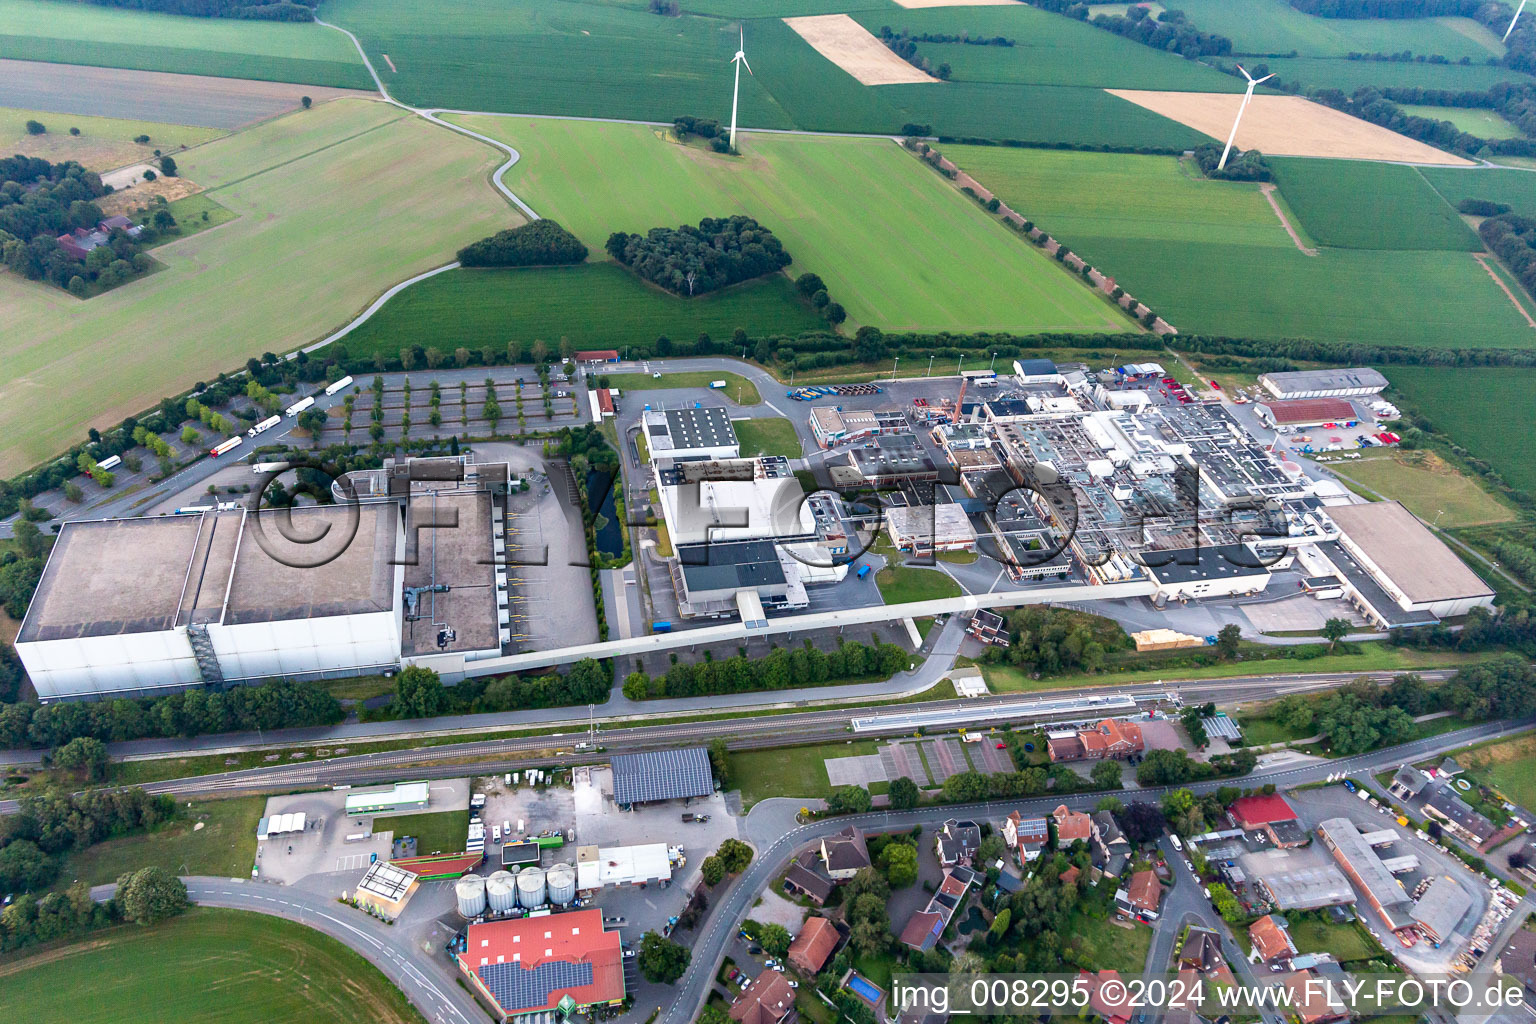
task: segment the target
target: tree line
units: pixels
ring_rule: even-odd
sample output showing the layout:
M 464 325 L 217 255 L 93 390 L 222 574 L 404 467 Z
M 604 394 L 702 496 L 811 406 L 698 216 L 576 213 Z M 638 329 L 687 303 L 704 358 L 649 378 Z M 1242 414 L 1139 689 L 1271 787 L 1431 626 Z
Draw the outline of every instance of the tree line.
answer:
M 1160 50 L 1179 54 L 1187 58 L 1230 54 L 1233 49 L 1231 40 L 1224 36 L 1199 30 L 1181 10 L 1167 9 L 1154 17 L 1146 7 L 1130 6 L 1123 15 L 1092 14 L 1092 8 L 1078 0 L 1034 0 L 1035 6 L 1076 19 Z
M 415 666 L 404 669 L 397 677 L 395 691 L 390 703 L 374 717 L 389 719 L 414 719 L 456 714 L 471 714 L 601 703 L 607 700 L 611 687 L 611 671 L 607 663 L 588 658 L 575 663 L 564 675 L 554 672 L 536 676 L 511 675 L 465 679 L 451 687 L 445 686 L 435 671 Z
M 749 658 L 743 654 L 720 660 L 672 664 L 664 674 L 652 676 L 638 668 L 624 679 L 623 690 L 625 697 L 634 700 L 686 697 L 778 690 L 874 677 L 888 677 L 907 668 L 911 656 L 898 645 L 886 643 L 871 646 L 852 641 L 841 643 L 833 652 L 824 652 L 807 642 L 795 649 L 775 648 L 762 658 Z
M 464 267 L 506 267 L 560 265 L 582 263 L 587 257 L 589 251 L 583 243 L 554 220 L 543 218 L 515 228 L 502 231 L 468 245 L 458 251 L 457 258 Z
M 1485 245 L 1506 264 L 1528 294 L 1536 296 L 1536 219 L 1511 212 L 1505 212 L 1485 219 L 1478 225 L 1478 232 Z
M 314 9 L 319 0 L 274 0 L 270 2 L 248 2 L 244 0 L 86 0 L 88 2 L 103 6 L 168 14 L 198 17 L 297 22 L 315 21 Z
M 613 259 L 635 271 L 641 278 L 680 295 L 692 297 L 781 270 L 793 261 L 776 235 L 752 218 L 738 215 L 724 218 L 703 218 L 697 226 L 683 225 L 676 228 L 654 228 L 644 235 L 615 231 L 606 242 L 606 250 Z
M 167 795 L 152 796 L 137 788 L 118 790 L 95 790 L 73 795 L 55 792 L 21 797 L 18 813 L 0 820 L 0 892 L 34 891 L 50 885 L 56 878 L 64 856 L 111 838 L 154 827 L 173 818 L 176 811 L 175 801 Z
M 1320 17 L 1340 19 L 1416 19 L 1449 16 L 1473 17 L 1488 0 L 1288 0 L 1291 6 L 1302 12 Z
M 1193 149 L 1194 157 L 1204 176 L 1212 179 L 1236 181 L 1272 181 L 1272 170 L 1261 152 L 1257 150 L 1238 151 L 1234 149 L 1225 168 L 1219 167 L 1223 147 L 1220 143 L 1208 142 Z
M 47 893 L 40 896 L 22 895 L 0 912 L 0 952 L 12 952 L 32 945 L 73 938 L 97 929 L 125 923 L 149 925 L 180 914 L 190 906 L 185 885 L 164 868 L 150 866 L 118 876 L 116 892 L 110 900 L 98 903 L 92 898 L 90 886 L 79 880 L 62 892 Z

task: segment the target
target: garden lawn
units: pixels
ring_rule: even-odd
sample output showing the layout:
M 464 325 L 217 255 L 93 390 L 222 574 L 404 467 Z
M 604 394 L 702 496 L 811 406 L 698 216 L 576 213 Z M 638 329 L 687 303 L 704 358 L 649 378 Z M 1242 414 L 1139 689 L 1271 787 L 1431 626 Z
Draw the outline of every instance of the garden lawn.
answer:
M 1507 205 L 1517 212 L 1536 217 L 1536 175 L 1529 171 L 1504 168 L 1423 168 L 1423 174 L 1451 205 L 1456 205 L 1465 199 L 1483 199 Z
M 875 741 L 859 740 L 760 750 L 732 751 L 729 756 L 732 785 L 741 791 L 743 803 L 748 807 L 760 800 L 772 797 L 816 799 L 830 796 L 831 788 L 824 762 L 830 758 L 871 755 L 877 752 Z
M 1526 427 L 1536 419 L 1536 369 L 1522 368 L 1403 367 L 1389 367 L 1387 372 L 1401 403 L 1427 417 L 1433 427 L 1493 466 L 1515 489 L 1536 491 L 1536 434 Z
M 1433 452 L 1395 452 L 1374 454 L 1345 465 L 1334 465 L 1335 471 L 1385 497 L 1399 500 L 1414 514 L 1445 529 L 1508 522 L 1515 517 L 1513 512 L 1484 489 L 1480 483 L 1467 477 Z
M 789 280 L 778 274 L 691 299 L 681 298 L 646 284 L 624 268 L 610 263 L 590 263 L 576 266 L 501 270 L 453 270 L 417 283 L 395 297 L 344 340 L 349 353 L 394 355 L 414 343 L 451 352 L 456 347 L 504 349 L 509 341 L 525 346 L 540 338 L 554 347 L 560 338 L 568 338 L 577 349 L 622 349 L 638 341 L 648 344 L 661 335 L 690 342 L 701 333 L 725 339 L 739 326 L 755 337 L 824 329 L 827 324 L 796 295 Z
M 1455 60 L 1465 55 L 1476 63 L 1503 54 L 1503 46 L 1487 29 L 1468 18 L 1367 19 L 1322 18 L 1298 11 L 1283 0 L 1181 0 L 1176 4 L 1200 30 L 1230 37 L 1238 53 L 1285 53 L 1291 51 L 1305 57 L 1344 56 L 1352 52 L 1390 54 L 1410 49 L 1414 54 L 1439 55 Z
M 7 1017 L 20 1021 L 69 1021 L 73 1024 L 168 1024 L 172 1022 L 217 1021 L 221 1024 L 267 1024 L 274 1021 L 302 1021 L 329 1024 L 423 1024 L 423 1018 L 373 964 L 334 939 L 299 923 L 274 916 L 224 909 L 198 908 L 150 927 L 119 926 L 0 965 L 0 988 L 5 989 Z
M 1536 806 L 1536 735 L 1527 734 L 1510 740 L 1477 747 L 1454 754 L 1463 765 L 1474 772 L 1512 801 L 1524 807 Z
M 643 126 L 457 115 L 458 122 L 514 145 L 523 155 L 506 182 L 544 215 L 556 218 L 598 254 L 612 231 L 644 232 L 653 227 L 696 223 L 703 217 L 747 213 L 775 232 L 793 258 L 792 276 L 813 270 L 823 278 L 833 299 L 845 305 L 851 321 L 891 329 L 1012 330 L 1124 330 L 1129 322 L 1091 290 L 952 187 L 913 156 L 887 140 L 754 134 L 742 142 L 743 157 L 725 156 L 668 141 L 664 134 Z M 621 177 L 608 172 L 615 165 L 627 169 Z
M 0 57 L 64 63 L 300 83 L 372 90 L 372 83 L 351 42 L 339 32 L 316 24 L 167 15 L 99 5 L 38 0 L 0 0 Z
M 665 390 L 691 388 L 707 388 L 714 380 L 725 380 L 727 386 L 719 392 L 732 401 L 742 405 L 754 405 L 760 403 L 761 398 L 754 384 L 741 375 L 722 371 L 680 371 L 676 372 L 663 372 L 659 380 L 646 373 L 635 373 L 607 375 L 611 386 L 626 391 Z
M 935 569 L 891 565 L 878 571 L 876 581 L 885 605 L 892 605 L 957 597 L 962 593 L 959 583 L 946 573 Z
M 139 161 L 152 160 L 155 148 L 170 152 L 199 145 L 228 134 L 221 129 L 5 108 L 0 108 L 0 153 L 40 157 L 55 163 L 73 160 L 90 170 L 101 172 Z M 46 134 L 32 135 L 25 130 L 25 123 L 34 119 L 47 127 Z M 141 144 L 132 140 L 142 135 L 150 135 L 150 144 Z M 71 136 L 70 128 L 80 128 L 80 136 Z
M 1063 941 L 1082 950 L 1078 962 L 1089 964 L 1099 970 L 1115 970 L 1126 976 L 1132 976 L 1144 969 L 1152 938 L 1152 928 L 1141 923 L 1127 929 L 1106 918 L 1092 918 L 1080 912 L 1073 912 L 1063 933 Z
M 249 876 L 256 854 L 256 827 L 267 798 L 258 796 L 178 803 L 178 819 L 154 830 L 106 841 L 66 855 L 57 886 L 60 890 L 78 879 L 92 885 L 114 882 L 121 874 L 147 866 L 157 866 L 177 875 L 188 874 L 238 878 Z
M 264 351 L 285 352 L 313 341 L 356 315 L 390 284 L 450 260 L 458 247 L 521 219 L 486 183 L 486 173 L 501 159 L 495 150 L 375 101 L 342 99 L 267 122 L 181 155 L 181 172 L 240 218 L 217 229 L 156 248 L 153 255 L 166 269 L 85 301 L 45 284 L 0 274 L 0 304 L 7 318 L 0 344 L 0 475 L 8 475 L 51 456 L 83 437 L 87 426 L 106 427 Z
M 1350 249 L 1482 251 L 1481 242 L 1456 211 L 1413 166 L 1352 160 L 1326 160 L 1270 157 L 1270 162 L 1287 203 L 1311 237 L 1322 245 Z
M 1507 296 L 1468 253 L 1451 251 L 1374 251 L 1325 248 L 1315 258 L 1298 250 L 1256 185 L 1202 180 L 1173 157 L 1047 151 L 999 147 L 947 146 L 944 154 L 1013 206 L 1153 308 L 1182 332 L 1269 338 L 1299 337 L 1442 348 L 1454 337 L 1476 347 L 1536 347 L 1536 335 Z
M 1380 953 L 1382 947 L 1362 934 L 1360 926 L 1353 922 L 1343 924 L 1325 921 L 1310 916 L 1305 919 L 1290 921 L 1290 932 L 1299 953 L 1331 952 L 1339 962 L 1368 959 Z
M 376 816 L 373 820 L 374 832 L 392 831 L 396 839 L 409 836 L 417 839 L 417 855 L 436 853 L 454 853 L 463 851 L 467 838 L 469 814 L 467 810 L 392 816 Z
M 743 457 L 750 457 L 762 455 L 776 455 L 798 460 L 803 454 L 800 441 L 792 425 L 788 420 L 777 418 L 753 418 L 733 421 Z

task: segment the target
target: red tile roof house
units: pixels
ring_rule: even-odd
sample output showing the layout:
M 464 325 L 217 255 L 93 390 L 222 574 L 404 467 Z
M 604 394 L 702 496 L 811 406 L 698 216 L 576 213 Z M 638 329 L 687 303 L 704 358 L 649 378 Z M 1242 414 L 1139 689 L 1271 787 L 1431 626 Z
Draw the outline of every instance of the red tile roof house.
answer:
M 1089 1011 L 1109 1024 L 1129 1024 L 1132 1010 L 1128 991 L 1123 984 L 1117 971 L 1111 970 L 1101 970 L 1096 975 L 1084 973 L 1079 976 L 1087 981 L 1090 991 L 1088 1005 Z M 1119 993 L 1112 1002 L 1104 994 L 1104 984 L 1112 981 L 1118 984 L 1112 989 Z
M 1071 811 L 1064 804 L 1059 806 L 1051 813 L 1057 828 L 1057 847 L 1065 848 L 1078 841 L 1088 842 L 1092 834 L 1092 822 L 1089 814 Z
M 819 917 L 811 917 L 806 919 L 800 933 L 791 944 L 788 951 L 788 961 L 806 974 L 814 975 L 820 972 L 832 955 L 841 937 L 835 925 L 829 920 Z
M 1143 870 L 1133 874 L 1126 889 L 1116 894 L 1117 908 L 1124 917 L 1140 916 L 1149 919 L 1156 919 L 1162 892 L 1162 884 L 1152 870 Z
M 785 976 L 777 972 L 765 970 L 755 979 L 749 982 L 733 1002 L 729 1010 L 729 1017 L 740 1024 L 792 1024 L 797 1018 L 794 1002 L 796 993 Z
M 1298 1019 L 1304 1024 L 1322 1024 L 1347 1018 L 1348 1014 L 1336 986 L 1329 984 L 1328 980 L 1308 969 L 1285 975 L 1280 981 L 1290 993 L 1290 1017 Z
M 619 353 L 615 350 L 583 350 L 574 353 L 573 357 L 577 363 L 615 363 L 619 362 Z
M 1238 827 L 1246 831 L 1259 831 L 1265 833 L 1280 849 L 1305 845 L 1309 836 L 1300 825 L 1297 813 L 1280 794 L 1256 794 L 1242 797 L 1232 803 L 1228 809 L 1229 816 Z
M 1253 948 L 1253 958 L 1267 962 L 1288 958 L 1295 955 L 1297 951 L 1288 933 L 1273 915 L 1266 915 L 1249 926 L 1249 933 Z
M 457 955 L 458 968 L 494 1009 L 498 1020 L 511 1021 L 549 1013 L 564 1006 L 568 1014 L 591 1007 L 620 1004 L 626 996 L 620 932 L 604 931 L 601 909 L 573 911 L 541 918 L 527 918 L 471 924 L 466 931 L 466 948 Z
M 1021 863 L 1025 863 L 1035 860 L 1040 854 L 1048 838 L 1048 821 L 1043 817 L 1023 817 L 1018 811 L 1014 811 L 1002 822 L 1001 831 L 1004 839 L 1010 848 L 1014 849 Z
M 1140 752 L 1145 748 L 1140 726 L 1133 722 L 1105 719 L 1092 729 L 1078 731 L 1075 736 L 1058 733 L 1047 735 L 1048 754 L 1053 762 L 1085 759 L 1124 758 Z

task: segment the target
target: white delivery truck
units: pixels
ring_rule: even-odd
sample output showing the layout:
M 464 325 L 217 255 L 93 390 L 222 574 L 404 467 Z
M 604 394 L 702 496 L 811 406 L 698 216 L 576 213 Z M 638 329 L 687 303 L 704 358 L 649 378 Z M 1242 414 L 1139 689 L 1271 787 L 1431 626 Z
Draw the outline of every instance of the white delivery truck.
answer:
M 334 395 L 348 387 L 354 382 L 354 378 L 350 374 L 329 385 L 325 390 L 325 393 L 328 397 Z
M 254 437 L 263 432 L 277 425 L 281 422 L 281 417 L 274 415 L 262 420 L 249 429 L 247 433 L 247 437 Z
M 313 396 L 309 396 L 293 404 L 286 409 L 286 416 L 293 417 L 316 404 Z

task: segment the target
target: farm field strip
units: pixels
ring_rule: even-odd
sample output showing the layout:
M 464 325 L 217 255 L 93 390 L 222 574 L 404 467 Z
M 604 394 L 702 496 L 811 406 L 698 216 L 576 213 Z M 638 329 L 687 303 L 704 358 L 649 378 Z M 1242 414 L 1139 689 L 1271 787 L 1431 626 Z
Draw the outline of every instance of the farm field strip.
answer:
M 75 115 L 28 109 L 0 108 L 0 153 L 40 157 L 56 163 L 74 159 L 87 168 L 100 172 L 151 158 L 155 147 L 171 152 L 200 145 L 226 135 L 222 129 L 176 124 Z M 49 129 L 45 134 L 33 135 L 26 131 L 25 125 L 28 120 L 37 120 Z M 150 144 L 140 144 L 133 140 L 140 135 L 149 135 Z M 69 134 L 70 128 L 80 128 L 79 136 Z M 6 70 L 0 66 L 0 77 Z
M 445 261 L 455 248 L 520 219 L 486 184 L 485 175 L 500 159 L 496 151 L 377 102 L 346 99 L 275 120 L 185 153 L 181 168 L 183 175 L 208 187 L 239 220 L 154 250 L 166 269 L 84 302 L 46 285 L 0 274 L 0 303 L 8 312 L 0 356 L 10 372 L 0 388 L 0 473 L 11 473 L 52 455 L 81 436 L 86 425 L 106 426 L 264 350 L 287 351 L 314 340 L 361 309 L 387 285 Z
M 1352 249 L 1477 251 L 1483 246 L 1456 211 L 1415 167 L 1350 160 L 1275 158 L 1271 160 L 1275 177 L 1288 205 L 1312 238 L 1322 245 Z
M 1536 434 L 1525 427 L 1536 419 L 1536 369 L 1512 367 L 1403 367 L 1388 367 L 1386 374 L 1405 404 L 1426 416 L 1435 428 L 1492 465 L 1515 489 L 1536 490 Z
M 795 260 L 788 273 L 817 272 L 834 298 L 846 307 L 852 321 L 893 329 L 1096 330 L 1125 328 L 1113 308 L 893 143 L 878 139 L 753 135 L 738 158 L 668 142 L 663 134 L 645 126 L 456 115 L 451 120 L 517 147 L 524 157 L 507 175 L 508 184 L 599 252 L 610 233 L 697 222 L 701 217 L 746 213 L 777 233 Z M 604 163 L 627 167 L 622 179 L 603 173 Z
M 1343 57 L 1351 52 L 1436 54 L 1455 60 L 1465 56 L 1478 63 L 1504 52 L 1497 39 L 1468 18 L 1380 19 L 1348 19 L 1316 17 L 1297 10 L 1284 0 L 1181 0 L 1176 4 L 1200 30 L 1229 37 L 1238 53 L 1285 53 L 1293 50 L 1303 57 Z

